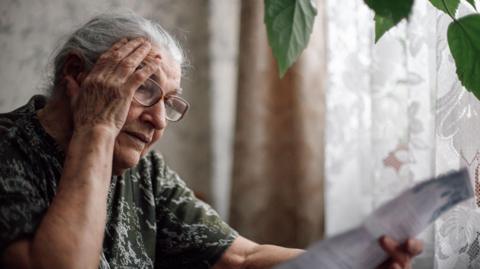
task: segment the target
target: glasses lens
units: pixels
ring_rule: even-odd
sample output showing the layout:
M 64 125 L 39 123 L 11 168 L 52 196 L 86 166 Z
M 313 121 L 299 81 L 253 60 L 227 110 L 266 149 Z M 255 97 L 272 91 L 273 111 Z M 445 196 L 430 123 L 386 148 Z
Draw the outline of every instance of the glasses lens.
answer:
M 144 106 L 152 106 L 162 99 L 163 94 L 162 90 L 156 82 L 151 79 L 147 79 L 144 84 L 137 89 L 134 95 L 135 100 Z M 189 103 L 177 96 L 167 96 L 163 98 L 165 106 L 166 112 L 166 118 L 171 121 L 179 121 L 185 114 L 189 107 Z
M 150 79 L 149 78 L 146 82 L 137 89 L 134 95 L 134 98 L 140 103 L 145 106 L 151 106 L 153 105 L 161 99 L 162 94 L 163 94 L 161 89 Z
M 166 116 L 168 120 L 173 121 L 179 121 L 184 115 L 188 109 L 189 106 L 187 102 L 179 97 L 173 96 L 172 96 L 165 100 Z

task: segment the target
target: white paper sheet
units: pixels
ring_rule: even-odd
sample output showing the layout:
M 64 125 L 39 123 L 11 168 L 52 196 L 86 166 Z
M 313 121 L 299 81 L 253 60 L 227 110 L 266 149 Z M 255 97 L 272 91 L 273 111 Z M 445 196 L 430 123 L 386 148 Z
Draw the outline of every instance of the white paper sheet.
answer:
M 387 235 L 401 242 L 417 235 L 442 214 L 457 204 L 474 196 L 474 194 L 467 169 L 465 169 L 424 181 L 405 191 L 395 198 L 381 206 L 368 217 L 361 226 L 325 240 L 317 242 L 308 249 L 306 253 L 292 260 L 275 267 L 275 269 L 372 269 L 380 265 L 388 256 L 380 247 L 378 240 L 382 235 Z

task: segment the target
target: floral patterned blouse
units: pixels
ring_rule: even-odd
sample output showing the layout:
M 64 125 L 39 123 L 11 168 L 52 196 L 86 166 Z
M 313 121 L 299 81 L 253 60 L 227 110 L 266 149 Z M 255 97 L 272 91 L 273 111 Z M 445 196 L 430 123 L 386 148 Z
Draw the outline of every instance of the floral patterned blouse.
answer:
M 167 167 L 162 157 L 153 151 L 143 158 L 136 167 L 128 170 L 121 176 L 112 176 L 108 199 L 107 221 L 102 253 L 100 259 L 100 268 L 170 268 L 183 269 L 210 268 L 237 237 L 237 233 L 226 224 L 211 207 L 196 198 L 176 173 Z M 38 95 L 33 97 L 27 104 L 10 113 L 0 114 L 0 253 L 14 240 L 31 237 L 34 233 L 55 195 L 58 182 L 61 176 L 64 154 L 53 139 L 44 131 L 35 113 L 46 104 L 46 97 Z

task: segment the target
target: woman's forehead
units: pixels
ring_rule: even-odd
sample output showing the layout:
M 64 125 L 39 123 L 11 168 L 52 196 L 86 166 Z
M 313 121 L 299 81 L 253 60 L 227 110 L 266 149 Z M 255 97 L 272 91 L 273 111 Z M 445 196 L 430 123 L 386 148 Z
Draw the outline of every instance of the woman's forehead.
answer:
M 176 80 L 180 81 L 181 75 L 181 69 L 180 64 L 176 62 L 173 58 L 166 50 L 161 48 L 161 47 L 154 45 L 153 44 L 151 52 L 151 56 L 156 57 L 160 57 L 161 61 L 160 62 L 160 70 L 155 75 L 156 77 L 161 78 L 165 76 L 169 79 Z M 163 76 L 160 72 L 164 72 Z

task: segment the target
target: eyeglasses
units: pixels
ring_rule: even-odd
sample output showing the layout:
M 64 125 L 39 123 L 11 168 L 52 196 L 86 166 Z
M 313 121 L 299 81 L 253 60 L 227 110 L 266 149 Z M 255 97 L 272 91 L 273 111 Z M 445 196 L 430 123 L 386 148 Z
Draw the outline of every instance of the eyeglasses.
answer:
M 163 90 L 160 86 L 154 79 L 148 78 L 136 91 L 134 94 L 134 100 L 141 105 L 145 107 L 150 107 L 156 104 L 163 99 L 165 105 L 166 113 L 166 119 L 173 122 L 177 122 L 181 120 L 184 116 L 188 110 L 190 105 L 187 101 L 180 97 L 175 95 L 165 95 Z M 93 62 L 86 58 L 85 60 L 89 67 L 93 66 Z M 144 66 L 142 62 L 137 69 L 138 69 Z
M 166 113 L 166 119 L 173 122 L 177 122 L 181 120 L 187 111 L 189 107 L 189 103 L 181 97 L 173 95 L 165 95 L 163 90 L 157 82 L 150 78 L 148 78 L 136 91 L 134 94 L 134 100 L 138 103 L 145 107 L 150 107 L 156 104 L 163 99 L 165 105 Z

